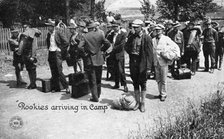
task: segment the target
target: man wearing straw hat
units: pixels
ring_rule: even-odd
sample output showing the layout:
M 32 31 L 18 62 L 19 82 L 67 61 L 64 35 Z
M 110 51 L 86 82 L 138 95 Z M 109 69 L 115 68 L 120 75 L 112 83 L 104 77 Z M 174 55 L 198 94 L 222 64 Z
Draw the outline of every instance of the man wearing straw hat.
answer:
M 84 50 L 86 54 L 84 58 L 83 56 L 84 64 L 84 69 L 86 72 L 88 76 L 89 82 L 89 86 L 91 91 L 92 97 L 89 101 L 98 102 L 101 94 L 101 86 L 102 70 L 102 66 L 104 63 L 104 59 L 102 53 L 102 51 L 106 51 L 110 46 L 111 45 L 110 43 L 100 31 L 96 31 L 95 28 L 96 28 L 96 24 L 94 22 L 90 22 L 87 26 L 89 32 L 84 35 L 84 41 L 80 42 L 79 47 L 79 48 Z M 101 46 L 104 44 L 104 47 Z
M 20 36 L 19 29 L 17 28 L 11 28 L 11 33 L 12 35 L 10 39 L 9 40 L 10 49 L 13 51 L 13 66 L 15 67 L 15 71 L 17 83 L 17 86 L 23 85 L 24 84 L 25 86 L 26 82 L 25 81 L 24 82 L 20 73 L 23 69 L 24 67 L 24 63 L 22 58 L 23 57 L 19 55 L 15 52 L 17 52 L 19 48 L 19 40 Z
M 134 89 L 134 94 L 137 102 L 135 107 L 134 110 L 140 109 L 141 112 L 145 112 L 145 106 L 146 88 L 147 76 L 147 72 L 151 67 L 153 59 L 152 44 L 152 40 L 150 36 L 144 33 L 143 32 L 142 28 L 143 24 L 143 20 L 137 19 L 133 21 L 132 26 L 134 28 L 135 32 L 134 34 L 130 34 L 130 36 L 129 36 L 126 44 L 125 47 L 126 50 L 129 55 L 130 61 L 129 59 L 130 68 L 131 80 L 132 78 Z M 141 87 L 141 92 L 140 90 Z
M 65 59 L 68 45 L 69 45 L 69 42 L 65 35 L 61 30 L 60 28 L 56 28 L 57 25 L 52 21 L 47 21 L 49 22 L 45 24 L 48 26 L 49 33 L 47 35 L 47 40 L 46 38 L 47 44 L 47 48 L 48 46 L 49 52 L 48 59 L 52 76 L 52 93 L 61 91 L 60 84 L 60 82 L 64 89 L 66 89 L 66 93 L 69 94 L 70 92 L 69 86 L 68 81 L 67 83 L 64 73 L 63 75 L 62 62 Z

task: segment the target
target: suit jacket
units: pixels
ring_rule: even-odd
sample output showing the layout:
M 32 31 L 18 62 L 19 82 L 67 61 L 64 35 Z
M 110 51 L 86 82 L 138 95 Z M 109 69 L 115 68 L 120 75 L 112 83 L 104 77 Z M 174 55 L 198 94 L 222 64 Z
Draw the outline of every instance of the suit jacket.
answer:
M 105 38 L 104 34 L 103 34 L 99 31 L 90 31 L 84 35 L 84 41 L 82 42 L 80 42 L 79 47 L 80 48 L 82 49 L 82 47 L 87 54 L 88 54 L 84 59 L 84 61 L 86 65 L 101 66 L 104 64 L 104 59 L 102 53 L 102 51 L 106 51 L 110 46 L 111 45 L 109 41 L 106 39 Z
M 55 29 L 55 40 L 58 48 L 59 47 L 61 49 L 61 53 L 63 61 L 66 57 L 67 53 L 67 49 L 69 45 L 69 41 L 67 37 L 65 36 L 64 32 L 60 29 Z M 47 43 L 47 47 L 49 50 L 50 44 L 50 39 L 51 35 L 49 32 L 47 35 L 47 40 L 46 38 Z
M 114 55 L 117 60 L 122 59 L 120 60 L 124 59 L 124 48 L 126 41 L 126 33 L 120 30 L 119 30 L 118 34 L 115 40 L 113 47 L 112 55 Z M 114 39 L 115 34 L 114 31 L 111 35 L 111 38 L 109 35 L 108 38 L 112 39 L 112 40 L 108 40 L 112 43 L 113 43 L 113 37 Z
M 179 54 L 180 52 L 179 46 L 168 37 L 169 36 L 162 35 L 158 42 L 158 43 L 157 45 L 157 41 L 156 37 L 152 39 L 153 45 L 153 52 L 154 60 L 154 64 L 156 67 L 158 63 L 161 66 L 167 66 L 173 63 L 171 62 L 173 61 L 166 60 L 163 56 L 162 58 L 161 52 L 166 52 L 172 50 L 170 49 L 174 47 L 178 49 L 179 49 Z M 180 54 L 179 55 L 180 57 Z
M 149 69 L 151 68 L 153 60 L 153 49 L 152 40 L 150 36 L 144 33 L 143 33 L 141 41 L 140 55 L 141 59 L 139 65 L 140 63 L 139 69 L 140 73 L 145 72 Z M 125 45 L 125 49 L 130 56 L 131 56 L 130 53 L 130 47 L 131 49 L 133 44 L 134 46 L 134 43 L 133 42 L 136 36 L 135 34 L 130 34 L 127 41 Z

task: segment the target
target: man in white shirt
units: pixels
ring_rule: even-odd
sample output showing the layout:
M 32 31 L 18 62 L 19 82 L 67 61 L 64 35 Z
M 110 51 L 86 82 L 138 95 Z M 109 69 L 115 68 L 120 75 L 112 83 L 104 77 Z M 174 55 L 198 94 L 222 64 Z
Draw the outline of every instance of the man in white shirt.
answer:
M 67 50 L 67 48 L 69 44 L 69 42 L 65 35 L 61 30 L 60 28 L 55 28 L 55 23 L 51 22 L 53 23 L 46 23 L 48 26 L 49 32 L 47 35 L 47 45 L 49 50 L 49 54 L 48 59 L 51 71 L 52 77 L 52 92 L 61 92 L 60 83 L 65 90 L 66 88 L 66 93 L 69 94 L 70 92 L 69 88 L 68 83 L 66 80 L 65 76 L 62 71 L 63 71 L 62 66 L 62 62 L 65 58 Z

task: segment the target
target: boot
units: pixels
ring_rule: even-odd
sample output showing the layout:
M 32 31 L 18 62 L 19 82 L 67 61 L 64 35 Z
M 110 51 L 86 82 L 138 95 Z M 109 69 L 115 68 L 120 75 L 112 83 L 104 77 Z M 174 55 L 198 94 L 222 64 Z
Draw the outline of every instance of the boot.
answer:
M 145 112 L 145 101 L 146 91 L 141 91 L 141 96 L 140 109 L 141 112 Z
M 139 90 L 135 90 L 134 93 L 136 101 L 137 102 L 135 107 L 133 109 L 135 112 L 138 108 L 139 110 L 140 98 L 140 94 Z
M 20 75 L 20 71 L 16 71 L 16 74 L 17 86 L 24 85 L 27 83 L 22 79 L 21 73 Z
M 219 66 L 218 70 L 222 70 L 222 61 L 220 57 Z
M 28 72 L 30 80 L 30 85 L 26 88 L 29 89 L 35 89 L 37 87 L 36 84 L 36 70 L 32 70 L 28 71 Z

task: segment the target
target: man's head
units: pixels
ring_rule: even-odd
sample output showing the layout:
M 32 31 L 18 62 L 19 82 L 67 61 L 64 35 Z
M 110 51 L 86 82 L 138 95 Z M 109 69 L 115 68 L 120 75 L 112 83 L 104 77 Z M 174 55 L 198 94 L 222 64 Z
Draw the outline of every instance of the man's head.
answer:
M 162 24 L 157 24 L 156 28 L 155 26 L 156 36 L 158 36 L 162 35 L 165 28 Z
M 80 21 L 77 23 L 79 32 L 84 32 L 84 30 L 86 27 L 86 23 L 84 21 Z
M 137 19 L 133 21 L 132 26 L 134 29 L 135 33 L 137 33 L 137 34 L 141 32 L 143 24 L 143 21 L 139 19 Z
M 205 21 L 205 24 L 206 28 L 212 28 L 211 19 L 207 19 L 207 21 Z
M 169 29 L 173 27 L 173 21 L 172 20 L 168 20 L 166 24 L 166 28 Z
M 31 27 L 31 25 L 29 21 L 25 21 L 23 24 L 23 29 L 25 30 Z
M 71 29 L 70 30 L 71 34 L 75 34 L 77 31 L 78 26 L 74 24 L 73 24 L 67 28 Z
M 10 29 L 12 37 L 17 37 L 19 34 L 19 29 L 14 27 L 10 28 Z
M 190 21 L 188 24 L 188 28 L 191 29 L 193 29 L 195 25 L 195 22 L 194 21 Z
M 45 23 L 48 27 L 48 31 L 51 33 L 53 33 L 55 26 L 55 21 L 52 21 L 50 18 L 47 23 Z
M 120 23 L 118 22 L 113 22 L 112 25 L 112 29 L 116 32 L 118 32 L 120 28 Z

